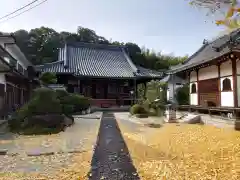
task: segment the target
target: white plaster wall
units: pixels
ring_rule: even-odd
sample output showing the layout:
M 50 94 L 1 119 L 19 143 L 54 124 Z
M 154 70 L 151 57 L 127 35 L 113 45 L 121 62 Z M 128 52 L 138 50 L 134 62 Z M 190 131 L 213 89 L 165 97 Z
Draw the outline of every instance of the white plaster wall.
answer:
M 5 85 L 5 93 L 6 91 L 6 84 L 5 73 L 0 73 L 0 83 Z
M 197 93 L 193 94 L 190 94 L 190 104 L 193 105 L 198 105 L 198 97 Z
M 221 106 L 233 107 L 234 105 L 234 103 L 233 92 L 221 92 Z
M 167 100 L 170 100 L 170 92 L 171 91 L 167 90 Z
M 192 84 L 196 84 L 196 91 L 198 92 L 198 89 L 197 82 L 193 83 L 190 83 L 190 87 L 189 85 L 190 89 L 189 88 L 190 99 L 190 105 L 198 105 L 198 93 L 197 93 L 191 94 L 191 86 Z
M 197 72 L 196 71 L 192 71 L 190 74 L 190 82 L 197 81 Z
M 204 80 L 208 79 L 217 78 L 218 76 L 218 67 L 215 65 L 213 65 L 211 66 L 199 69 L 198 76 L 199 80 Z
M 230 61 L 227 61 L 221 64 L 220 67 L 220 76 L 227 76 L 232 75 L 232 61 L 228 60 Z
M 0 82 L 1 84 L 5 84 L 6 82 L 5 77 L 5 73 L 0 73 Z
M 231 87 L 233 91 L 233 80 L 232 76 L 227 76 L 229 77 L 225 77 L 221 78 L 221 92 L 223 88 L 223 83 L 222 83 L 225 78 L 226 78 L 230 79 L 231 83 Z

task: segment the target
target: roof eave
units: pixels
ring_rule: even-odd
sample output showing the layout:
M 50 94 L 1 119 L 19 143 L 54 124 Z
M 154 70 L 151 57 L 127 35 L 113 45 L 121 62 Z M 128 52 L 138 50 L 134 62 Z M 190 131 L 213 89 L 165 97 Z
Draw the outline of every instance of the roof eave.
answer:
M 170 70 L 165 73 L 169 74 L 173 74 L 178 73 L 183 71 L 188 70 L 192 68 L 196 67 L 202 64 L 213 61 L 220 57 L 228 54 L 232 52 L 240 52 L 240 50 L 238 49 L 232 49 L 226 52 L 220 56 L 214 57 L 214 58 L 201 61 L 195 64 L 188 64 L 190 65 L 182 68 L 180 66 L 179 68 L 174 70 Z

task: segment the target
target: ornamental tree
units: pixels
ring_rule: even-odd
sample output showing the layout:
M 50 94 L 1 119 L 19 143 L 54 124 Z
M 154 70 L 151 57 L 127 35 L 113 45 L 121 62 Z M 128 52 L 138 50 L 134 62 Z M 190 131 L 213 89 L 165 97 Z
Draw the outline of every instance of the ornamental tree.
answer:
M 210 14 L 215 14 L 217 15 L 216 24 L 219 25 L 223 25 L 231 29 L 239 28 L 240 26 L 240 0 L 189 0 L 189 3 L 190 5 L 202 8 L 208 9 Z

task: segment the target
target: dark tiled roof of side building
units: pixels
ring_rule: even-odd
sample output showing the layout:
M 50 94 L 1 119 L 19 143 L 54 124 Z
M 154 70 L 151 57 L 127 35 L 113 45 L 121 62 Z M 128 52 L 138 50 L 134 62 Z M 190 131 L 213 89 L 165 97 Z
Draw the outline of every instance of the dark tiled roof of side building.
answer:
M 202 63 L 210 61 L 227 53 L 230 52 L 230 49 L 227 45 L 231 37 L 234 40 L 240 37 L 240 31 L 239 29 L 234 31 L 229 34 L 222 36 L 216 39 L 211 42 L 208 42 L 202 45 L 197 52 L 196 52 L 180 65 L 179 65 L 172 67 L 170 71 L 168 72 L 179 72 L 198 65 L 202 64 Z M 216 50 L 216 48 L 219 48 L 219 51 Z
M 130 58 L 125 51 L 123 46 L 118 46 L 98 44 L 82 43 L 68 43 L 63 47 L 59 49 L 59 57 L 58 61 L 52 63 L 48 63 L 43 65 L 36 66 L 37 69 L 42 72 L 68 73 L 73 74 L 77 76 L 105 77 L 116 78 L 132 78 L 137 77 L 160 78 L 163 76 L 163 72 L 160 72 L 140 67 L 135 66 Z

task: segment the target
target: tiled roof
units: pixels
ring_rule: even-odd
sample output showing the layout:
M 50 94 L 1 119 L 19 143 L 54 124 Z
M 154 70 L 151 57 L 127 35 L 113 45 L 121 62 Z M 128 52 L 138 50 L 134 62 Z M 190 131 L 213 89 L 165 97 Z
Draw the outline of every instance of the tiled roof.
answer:
M 179 83 L 183 84 L 184 83 L 184 79 L 181 78 L 175 75 L 167 75 L 162 79 L 159 81 L 165 83 L 172 82 L 170 83 L 176 82 L 174 83 Z
M 201 48 L 191 56 L 182 64 L 171 68 L 170 72 L 178 72 L 196 66 L 205 62 L 206 62 L 210 61 L 227 53 L 230 52 L 230 48 L 226 45 L 230 43 L 229 42 L 231 38 L 234 40 L 239 37 L 240 37 L 240 30 L 236 30 L 229 34 L 223 36 L 211 42 L 209 42 L 205 44 L 203 44 Z M 219 48 L 219 51 L 216 50 L 216 48 Z
M 164 73 L 160 72 L 154 71 L 140 67 L 136 67 L 132 62 L 130 58 L 126 53 L 123 47 L 119 46 L 105 45 L 99 44 L 77 43 L 67 44 L 59 50 L 59 60 L 55 62 L 42 65 L 36 67 L 39 71 L 44 72 L 66 73 L 70 73 L 79 76 L 103 77 L 122 78 L 144 77 L 157 77 L 161 78 Z

